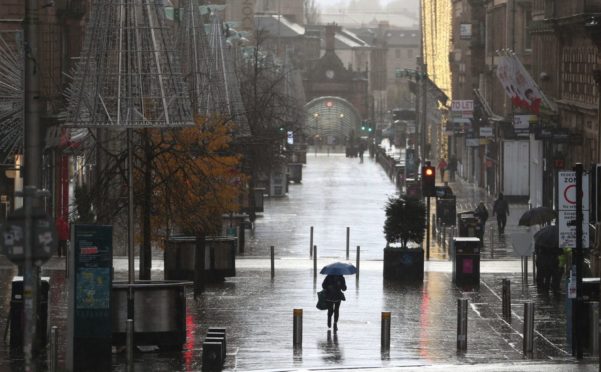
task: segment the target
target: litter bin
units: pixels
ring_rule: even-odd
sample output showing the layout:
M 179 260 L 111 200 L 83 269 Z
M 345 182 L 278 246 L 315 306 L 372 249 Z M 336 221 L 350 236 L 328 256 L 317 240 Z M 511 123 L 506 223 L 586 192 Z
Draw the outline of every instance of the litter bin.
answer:
M 474 214 L 474 212 L 470 211 L 468 212 L 462 212 L 457 214 L 458 232 L 458 236 L 463 237 L 480 237 L 480 227 L 479 220 Z
M 480 272 L 480 239 L 473 237 L 454 237 L 451 248 L 452 262 L 452 278 L 454 283 L 459 286 L 470 286 L 479 287 Z
M 210 236 L 205 238 L 205 251 L 203 276 L 206 281 L 218 282 L 224 280 L 225 277 L 232 277 L 236 275 L 235 265 L 236 245 L 236 238 L 230 237 L 220 237 Z M 165 280 L 194 280 L 194 269 L 196 250 L 196 237 L 192 236 L 175 236 L 167 239 L 164 254 L 164 276 Z
M 448 226 L 456 226 L 456 197 L 453 195 L 449 195 L 443 198 L 436 198 L 436 216 L 441 219 L 441 222 Z
M 12 281 L 10 307 L 10 347 L 14 349 L 17 348 L 22 348 L 23 344 L 24 326 L 24 317 L 23 280 L 23 276 L 15 276 Z M 39 288 L 39 316 L 36 327 L 39 345 L 45 345 L 47 341 L 48 307 L 49 285 L 50 277 L 42 277 Z
M 288 181 L 291 181 L 295 183 L 301 183 L 302 179 L 302 170 L 303 164 L 301 163 L 288 163 Z

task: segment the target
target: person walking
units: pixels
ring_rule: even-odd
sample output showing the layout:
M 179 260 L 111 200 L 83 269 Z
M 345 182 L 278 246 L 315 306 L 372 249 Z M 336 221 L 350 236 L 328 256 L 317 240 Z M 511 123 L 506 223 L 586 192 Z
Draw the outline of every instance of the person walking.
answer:
M 67 256 L 67 243 L 69 239 L 69 225 L 65 220 L 63 216 L 58 216 L 55 223 L 57 232 L 58 240 L 58 257 Z
M 444 175 L 446 170 L 448 166 L 448 164 L 444 158 L 441 158 L 438 163 L 438 169 L 440 170 L 441 178 L 441 182 L 444 182 Z
M 455 174 L 457 170 L 457 159 L 455 155 L 452 155 L 449 160 L 448 167 L 447 165 L 447 169 L 449 172 L 449 177 L 451 182 L 454 182 L 455 180 Z
M 480 231 L 479 232 L 479 237 L 481 241 L 482 246 L 483 244 L 483 240 L 485 229 L 485 224 L 489 216 L 488 211 L 483 201 L 481 201 L 474 212 L 474 215 L 478 218 L 479 222 Z
M 347 289 L 344 276 L 340 275 L 327 275 L 322 284 L 322 287 L 325 292 L 325 298 L 328 309 L 328 313 L 327 324 L 330 329 L 332 325 L 332 314 L 334 317 L 334 331 L 336 332 L 338 328 L 337 324 L 339 317 L 339 312 L 341 301 L 347 300 L 346 299 L 343 292 Z
M 502 193 L 499 193 L 498 197 L 495 201 L 493 207 L 493 216 L 495 216 L 496 214 L 499 234 L 504 234 L 504 229 L 506 225 L 507 219 L 508 214 L 509 216 L 509 207 L 507 202 L 504 198 Z

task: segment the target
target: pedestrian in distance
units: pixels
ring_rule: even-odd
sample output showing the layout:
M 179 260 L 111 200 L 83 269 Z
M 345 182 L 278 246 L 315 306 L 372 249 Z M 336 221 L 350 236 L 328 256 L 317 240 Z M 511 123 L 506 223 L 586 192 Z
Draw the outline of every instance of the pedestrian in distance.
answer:
M 444 182 L 444 174 L 448 167 L 448 164 L 444 158 L 441 158 L 438 163 L 438 168 L 440 172 L 441 176 L 441 182 Z
M 58 216 L 55 222 L 57 232 L 58 240 L 58 257 L 66 256 L 67 252 L 67 245 L 69 238 L 69 226 L 64 217 L 62 216 Z
M 322 284 L 322 287 L 325 292 L 325 298 L 328 310 L 327 324 L 330 329 L 332 325 L 332 314 L 334 317 L 334 331 L 336 332 L 338 328 L 337 324 L 339 317 L 339 312 L 341 301 L 347 300 L 346 299 L 343 292 L 347 289 L 344 276 L 340 275 L 327 275 Z
M 479 205 L 477 207 L 474 212 L 474 215 L 478 218 L 479 222 L 479 237 L 481 241 L 482 246 L 483 244 L 483 240 L 485 229 L 485 224 L 489 216 L 488 210 L 487 209 L 483 201 L 480 201 Z
M 447 168 L 448 172 L 449 170 L 450 181 L 453 182 L 455 181 L 455 174 L 457 170 L 457 159 L 455 155 L 452 155 L 449 160 L 449 161 Z
M 509 207 L 507 202 L 504 198 L 501 192 L 498 197 L 495 201 L 493 207 L 493 216 L 497 216 L 497 221 L 499 234 L 504 234 L 504 229 L 506 225 L 507 219 L 508 214 L 509 216 Z

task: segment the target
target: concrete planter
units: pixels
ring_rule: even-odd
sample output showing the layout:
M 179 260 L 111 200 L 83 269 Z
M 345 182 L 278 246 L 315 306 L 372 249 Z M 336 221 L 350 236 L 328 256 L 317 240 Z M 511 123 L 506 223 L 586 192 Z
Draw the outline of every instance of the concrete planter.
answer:
M 409 282 L 413 283 L 418 282 L 423 282 L 424 274 L 424 250 L 421 248 L 398 248 L 388 247 L 384 249 L 384 279 L 405 282 Z

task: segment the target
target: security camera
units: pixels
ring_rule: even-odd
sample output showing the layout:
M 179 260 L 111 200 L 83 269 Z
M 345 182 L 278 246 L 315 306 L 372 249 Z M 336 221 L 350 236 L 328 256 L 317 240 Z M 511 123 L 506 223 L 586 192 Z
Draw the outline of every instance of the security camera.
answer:
M 539 79 L 542 81 L 547 81 L 551 78 L 550 77 L 546 72 L 541 72 L 539 75 Z

